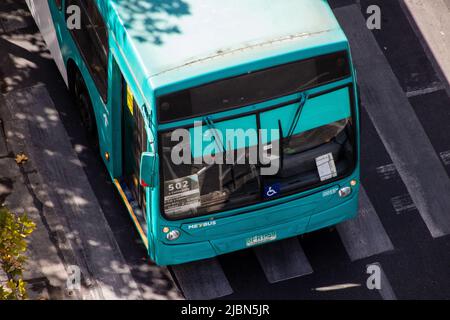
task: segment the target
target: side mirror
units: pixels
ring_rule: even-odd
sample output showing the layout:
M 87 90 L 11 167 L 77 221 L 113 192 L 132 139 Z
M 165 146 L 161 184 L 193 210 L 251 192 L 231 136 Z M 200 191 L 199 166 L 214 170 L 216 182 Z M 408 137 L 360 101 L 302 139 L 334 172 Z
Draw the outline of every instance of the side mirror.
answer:
M 145 152 L 141 154 L 140 171 L 140 183 L 143 187 L 147 187 L 152 188 L 155 186 L 155 181 L 156 181 L 155 177 L 156 171 L 157 156 L 158 155 L 153 152 Z

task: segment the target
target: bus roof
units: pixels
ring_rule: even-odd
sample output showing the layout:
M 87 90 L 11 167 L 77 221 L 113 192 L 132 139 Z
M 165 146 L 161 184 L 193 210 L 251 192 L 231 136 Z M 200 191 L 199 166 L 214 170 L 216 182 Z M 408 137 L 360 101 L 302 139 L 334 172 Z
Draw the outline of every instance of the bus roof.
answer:
M 202 74 L 228 68 L 235 65 L 243 64 L 266 57 L 274 57 L 297 50 L 327 45 L 331 43 L 347 42 L 345 37 L 326 0 L 152 0 L 111 0 L 118 16 L 126 30 L 127 37 L 153 89 L 166 86 L 190 78 L 194 78 Z

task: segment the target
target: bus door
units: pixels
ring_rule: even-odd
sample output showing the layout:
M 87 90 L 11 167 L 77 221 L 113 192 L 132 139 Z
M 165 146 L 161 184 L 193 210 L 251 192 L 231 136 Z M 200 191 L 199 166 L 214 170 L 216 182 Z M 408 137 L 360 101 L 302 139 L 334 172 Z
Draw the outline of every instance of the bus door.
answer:
M 145 188 L 139 183 L 141 154 L 147 150 L 147 136 L 145 128 L 145 123 L 141 112 L 134 98 L 132 91 L 124 79 L 122 82 L 122 174 L 122 178 L 121 185 L 128 200 L 140 222 L 145 225 L 146 215 L 146 199 Z

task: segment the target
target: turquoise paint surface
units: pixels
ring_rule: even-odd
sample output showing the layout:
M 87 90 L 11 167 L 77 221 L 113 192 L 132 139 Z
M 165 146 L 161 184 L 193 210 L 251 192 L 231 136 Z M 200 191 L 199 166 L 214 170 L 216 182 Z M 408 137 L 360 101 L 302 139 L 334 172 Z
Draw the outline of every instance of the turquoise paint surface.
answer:
M 162 265 L 183 263 L 200 259 L 204 259 L 247 248 L 246 239 L 253 236 L 276 232 L 278 240 L 292 237 L 302 233 L 311 231 L 330 226 L 355 217 L 358 210 L 358 188 L 355 188 L 351 197 L 346 199 L 325 199 L 321 205 L 320 211 L 311 215 L 302 215 L 300 208 L 309 204 L 310 200 L 301 197 L 287 204 L 278 207 L 260 208 L 248 213 L 251 217 L 244 215 L 238 215 L 234 221 L 227 220 L 217 219 L 215 226 L 196 231 L 195 237 L 188 233 L 183 232 L 180 244 L 176 245 L 161 242 L 157 244 L 156 262 Z M 286 206 L 297 212 L 297 217 L 292 211 L 283 221 L 283 212 L 276 212 L 282 208 L 289 210 Z M 256 229 L 254 225 L 256 220 L 259 224 L 267 218 L 272 221 L 263 227 Z M 359 177 L 359 173 L 357 169 L 354 176 L 343 180 L 340 185 L 346 185 L 352 179 Z M 169 222 L 167 224 L 179 228 L 183 228 L 189 224 L 183 221 L 184 225 L 180 227 L 179 223 Z M 213 221 L 205 217 L 198 219 L 193 219 L 192 222 Z M 220 236 L 213 231 L 216 227 L 223 232 Z M 193 239 L 204 239 L 201 241 L 193 242 Z M 241 233 L 236 233 L 236 229 L 240 229 Z M 321 189 L 325 192 L 327 188 Z M 323 204 L 329 202 L 328 206 Z
M 314 98 L 310 98 L 305 104 L 299 121 L 294 130 L 294 134 L 296 134 L 316 128 L 330 123 L 350 117 L 351 113 L 350 104 L 349 89 L 345 88 L 337 91 L 331 92 Z M 278 121 L 280 121 L 283 134 L 285 138 L 293 121 L 294 115 L 300 103 L 290 105 L 265 112 L 261 114 L 261 127 L 267 129 L 278 129 L 279 125 Z M 266 143 L 278 138 L 277 136 L 273 137 L 269 135 L 267 140 L 263 138 L 262 142 Z
M 110 57 L 110 72 L 112 59 L 116 59 L 118 66 L 131 88 L 140 107 L 144 105 L 151 111 L 150 120 L 153 130 L 157 129 L 155 108 L 156 96 L 220 79 L 328 53 L 349 49 L 347 40 L 325 0 L 285 0 L 281 1 L 265 0 L 231 0 L 226 2 L 215 0 L 181 0 L 176 7 L 163 0 L 145 0 L 134 2 L 127 0 L 95 0 L 109 27 Z M 112 178 L 117 174 L 120 159 L 114 159 L 120 153 L 120 117 L 117 113 L 120 108 L 112 97 L 118 94 L 117 90 L 109 90 L 109 98 L 106 104 L 102 102 L 94 83 L 65 25 L 62 13 L 54 7 L 54 2 L 50 0 L 54 22 L 60 25 L 61 32 L 58 36 L 66 63 L 70 57 L 75 60 L 83 75 L 95 109 L 100 136 L 101 152 L 114 150 L 110 162 L 105 161 Z M 244 248 L 238 240 L 222 251 L 213 248 L 209 242 L 194 242 L 188 245 L 163 245 L 164 235 L 160 233 L 161 226 L 181 227 L 182 223 L 205 220 L 205 217 L 188 219 L 183 221 L 166 221 L 160 214 L 160 186 L 148 192 L 148 236 L 150 244 L 149 256 L 159 264 L 173 264 L 200 259 Z M 307 104 L 296 132 L 302 131 L 346 117 L 349 113 L 348 105 L 349 99 L 342 91 L 333 95 L 311 99 Z M 299 206 L 309 204 L 311 193 L 318 190 L 309 190 L 300 194 L 272 201 L 270 206 L 264 203 L 215 215 L 217 219 L 236 215 L 237 219 L 245 216 L 243 209 L 258 212 L 260 221 L 264 221 L 274 212 L 281 201 L 296 201 Z M 325 201 L 321 209 L 325 214 L 313 228 L 321 227 L 340 221 L 336 217 L 343 209 L 342 218 L 350 218 L 356 211 L 357 196 L 344 207 L 325 206 Z M 277 128 L 277 119 L 281 120 L 283 129 L 287 130 L 295 108 L 295 104 L 262 116 L 262 125 L 267 128 Z M 220 124 L 218 115 L 211 115 L 220 130 L 239 127 L 246 128 L 256 128 L 256 118 L 251 117 Z M 286 229 L 284 225 L 280 230 L 280 237 L 294 236 L 308 229 L 296 230 Z M 228 239 L 224 234 L 235 231 L 235 224 L 229 223 L 214 237 Z M 255 222 L 244 219 L 238 223 L 242 229 L 250 230 Z M 230 116 L 239 114 L 243 110 L 231 110 L 220 114 Z M 247 111 L 264 107 L 260 104 L 244 107 Z M 113 73 L 109 73 L 109 85 L 113 88 Z M 351 177 L 359 180 L 358 168 Z M 329 89 L 335 84 L 310 91 Z M 152 148 L 158 150 L 156 136 Z M 236 147 L 248 146 L 246 142 Z M 286 97 L 276 100 L 282 103 Z M 350 77 L 346 82 L 355 82 Z M 104 114 L 108 123 L 106 127 Z
M 252 115 L 225 121 L 214 123 L 214 127 L 217 133 L 205 124 L 197 129 L 191 128 L 189 130 L 191 141 L 191 151 L 194 158 L 211 155 L 213 149 L 217 152 L 227 151 L 231 148 L 233 150 L 255 146 L 259 143 L 251 134 L 257 132 L 256 115 Z M 344 88 L 339 90 L 321 95 L 317 97 L 311 98 L 305 103 L 300 119 L 294 130 L 294 134 L 300 133 L 338 121 L 347 118 L 351 116 L 349 89 Z M 295 103 L 268 111 L 260 113 L 260 120 L 261 130 L 260 132 L 261 140 L 263 144 L 279 139 L 279 120 L 283 133 L 283 137 L 286 137 L 299 103 Z M 219 145 L 212 139 L 213 135 L 219 139 Z M 235 134 L 237 135 L 241 134 L 244 138 L 236 138 Z M 238 128 L 241 132 L 235 132 Z M 224 150 L 220 149 L 223 145 Z
M 305 40 L 312 38 L 310 34 L 318 34 L 331 30 L 341 30 L 326 0 L 283 0 L 279 1 L 267 0 L 229 0 L 225 2 L 218 0 L 182 0 L 178 1 L 156 0 L 142 0 L 137 3 L 132 3 L 128 0 L 110 0 L 117 13 L 118 18 L 125 26 L 135 49 L 144 57 L 152 57 L 142 60 L 143 66 L 151 76 L 159 74 L 212 57 L 225 54 L 237 56 L 236 51 L 251 46 L 260 46 L 256 50 L 263 49 L 262 43 L 275 48 L 280 44 L 271 42 L 294 36 L 301 36 Z
M 191 151 L 194 158 L 211 155 L 212 151 L 208 146 L 215 146 L 218 153 L 221 152 L 230 150 L 234 150 L 254 146 L 258 144 L 257 135 L 256 136 L 251 133 L 257 133 L 256 115 L 251 115 L 235 119 L 214 123 L 213 129 L 203 123 L 203 126 L 189 129 L 192 149 Z M 212 137 L 218 138 L 218 146 Z M 243 139 L 237 139 L 236 136 L 243 136 Z M 236 132 L 237 128 L 241 131 Z

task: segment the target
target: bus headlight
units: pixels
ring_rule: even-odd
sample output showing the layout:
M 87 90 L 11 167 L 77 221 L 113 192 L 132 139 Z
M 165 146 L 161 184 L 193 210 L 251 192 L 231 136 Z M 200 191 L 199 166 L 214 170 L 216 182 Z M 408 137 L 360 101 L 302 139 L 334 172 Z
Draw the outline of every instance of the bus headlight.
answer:
M 341 198 L 344 198 L 350 195 L 352 191 L 353 190 L 349 187 L 344 187 L 340 189 L 338 193 Z
M 166 236 L 167 240 L 172 241 L 173 241 L 179 238 L 180 234 L 181 233 L 177 230 L 173 230 L 169 232 L 168 232 Z

